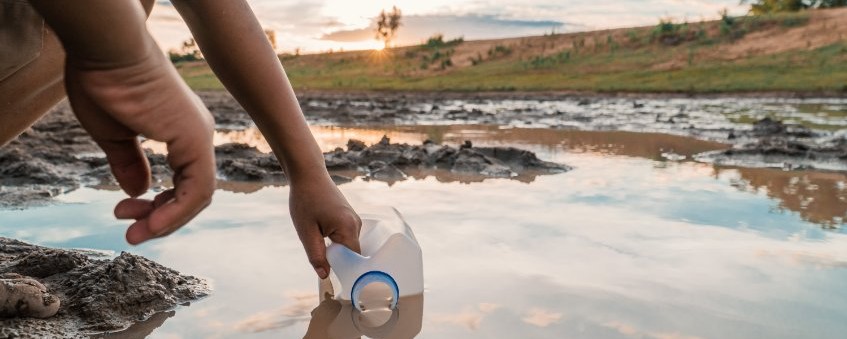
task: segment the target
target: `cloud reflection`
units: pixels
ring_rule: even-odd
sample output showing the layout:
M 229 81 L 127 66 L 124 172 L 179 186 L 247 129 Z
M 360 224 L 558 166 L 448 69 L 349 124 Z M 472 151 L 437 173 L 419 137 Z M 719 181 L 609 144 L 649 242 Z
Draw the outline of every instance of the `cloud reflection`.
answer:
M 466 307 L 462 311 L 454 313 L 439 313 L 431 314 L 428 318 L 429 321 L 436 324 L 449 324 L 464 327 L 471 331 L 477 330 L 480 326 L 484 318 L 489 314 L 497 310 L 501 306 L 490 303 L 481 303 L 477 305 Z

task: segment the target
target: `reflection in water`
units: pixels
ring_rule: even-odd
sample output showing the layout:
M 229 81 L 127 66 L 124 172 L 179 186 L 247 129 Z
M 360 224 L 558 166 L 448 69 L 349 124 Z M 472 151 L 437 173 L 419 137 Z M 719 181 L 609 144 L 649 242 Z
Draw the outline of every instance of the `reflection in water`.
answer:
M 393 310 L 385 317 L 375 316 L 362 313 L 353 307 L 349 301 L 339 301 L 329 298 L 321 300 L 319 305 L 309 312 L 309 308 L 313 307 L 316 301 L 315 294 L 302 294 L 296 301 L 277 311 L 256 313 L 238 322 L 234 328 L 243 333 L 272 333 L 285 329 L 303 322 L 309 322 L 304 338 L 319 339 L 340 339 L 357 338 L 364 336 L 371 338 L 413 338 L 421 331 L 423 315 L 423 295 L 407 296 L 399 299 L 397 308 Z
M 732 185 L 741 190 L 755 192 L 764 192 L 769 197 L 779 201 L 779 209 L 797 212 L 804 220 L 821 225 L 826 228 L 837 228 L 844 223 L 847 218 L 847 174 L 843 173 L 829 172 L 799 171 L 784 171 L 772 169 L 744 168 L 730 169 L 716 168 L 716 175 L 723 171 L 738 172 L 739 178 L 732 181 Z
M 532 308 L 528 313 L 522 320 L 526 323 L 534 325 L 540 327 L 546 327 L 560 320 L 563 313 L 555 312 L 539 308 Z
M 175 311 L 164 312 L 156 313 L 147 320 L 133 324 L 125 330 L 107 334 L 96 336 L 93 338 L 104 339 L 142 339 L 146 338 L 158 328 L 168 319 L 175 315 Z
M 486 146 L 518 145 L 534 147 L 542 159 L 547 159 L 560 152 L 570 152 L 637 157 L 663 162 L 669 153 L 679 155 L 683 159 L 690 159 L 693 154 L 727 148 L 725 144 L 666 134 L 613 131 L 609 132 L 561 130 L 542 128 L 504 128 L 497 126 L 463 125 L 437 125 L 431 126 L 337 127 L 312 126 L 312 131 L 318 136 L 322 149 L 329 150 L 344 145 L 349 138 L 361 139 L 368 144 L 377 143 L 383 135 L 387 135 L 397 142 L 416 143 L 429 139 L 439 143 L 458 144 L 470 139 L 475 145 Z M 798 212 L 803 219 L 829 228 L 839 227 L 847 218 L 847 175 L 840 173 L 812 171 L 784 171 L 776 169 L 730 168 L 715 167 L 715 175 L 729 171 L 736 171 L 741 178 L 732 181 L 733 186 L 750 192 L 766 191 L 768 196 L 779 201 L 779 209 Z M 411 170 L 405 171 L 409 178 L 421 180 L 433 175 L 439 182 L 479 183 L 488 177 L 453 173 L 446 170 Z M 218 143 L 236 142 L 254 145 L 262 149 L 270 149 L 256 128 L 238 131 L 220 132 L 216 138 Z M 250 193 L 266 187 L 268 183 L 222 183 L 218 186 L 228 191 Z M 541 173 L 527 172 L 511 179 L 526 183 L 533 183 Z M 354 178 L 356 173 L 339 173 L 343 176 Z
M 421 331 L 423 315 L 423 295 L 400 297 L 397 308 L 386 317 L 387 321 L 369 319 L 370 315 L 360 312 L 349 302 L 326 299 L 316 308 L 311 312 L 312 318 L 304 339 L 346 339 L 359 337 L 400 339 L 413 338 Z
M 570 151 L 589 152 L 601 152 L 607 154 L 635 156 L 658 160 L 663 152 L 671 152 L 688 156 L 707 151 L 729 148 L 722 143 L 699 140 L 687 137 L 657 133 L 641 133 L 617 131 L 582 131 L 539 128 L 503 128 L 499 126 L 477 125 L 447 125 L 419 126 L 383 126 L 361 127 L 311 126 L 311 129 L 319 143 L 320 148 L 325 152 L 333 150 L 338 147 L 344 147 L 349 139 L 357 139 L 368 145 L 378 143 L 383 136 L 387 136 L 395 143 L 419 144 L 428 139 L 438 143 L 460 144 L 465 140 L 472 140 L 475 144 L 520 145 L 533 145 L 551 148 L 563 148 Z M 256 127 L 243 130 L 229 131 L 217 131 L 215 137 L 215 145 L 230 143 L 241 143 L 256 147 L 263 152 L 270 152 L 270 147 Z M 159 153 L 166 152 L 162 144 L 147 140 L 143 145 Z

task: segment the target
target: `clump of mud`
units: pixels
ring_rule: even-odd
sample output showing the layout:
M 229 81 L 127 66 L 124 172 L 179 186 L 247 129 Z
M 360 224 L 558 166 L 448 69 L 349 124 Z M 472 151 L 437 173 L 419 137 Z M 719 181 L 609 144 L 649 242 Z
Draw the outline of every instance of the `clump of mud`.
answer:
M 80 251 L 45 248 L 10 239 L 0 237 L 0 275 L 14 274 L 32 278 L 46 286 L 49 292 L 62 301 L 57 315 L 46 319 L 20 318 L 0 319 L 0 338 L 52 338 L 85 337 L 89 334 L 122 330 L 135 323 L 143 321 L 157 313 L 172 309 L 178 305 L 199 299 L 209 294 L 209 289 L 205 281 L 191 276 L 187 276 L 142 257 L 124 252 L 112 259 Z
M 776 167 L 788 170 L 811 169 L 816 169 L 842 171 L 847 170 L 847 134 L 841 133 L 826 136 L 799 125 L 786 124 L 769 118 L 765 118 L 756 122 L 753 126 L 752 130 L 740 135 L 751 140 L 737 145 L 730 149 L 703 153 L 695 156 L 697 160 L 721 165 L 749 167 Z
M 474 147 L 469 140 L 458 148 L 445 145 L 439 145 L 427 140 L 422 145 L 392 144 L 386 136 L 378 143 L 367 148 L 361 141 L 349 140 L 346 151 L 340 148 L 324 154 L 327 168 L 331 170 L 355 170 L 362 171 L 369 177 L 379 180 L 401 180 L 406 177 L 405 170 L 417 171 L 429 169 L 441 169 L 455 173 L 500 178 L 512 178 L 530 170 L 539 173 L 561 173 L 570 170 L 569 166 L 539 160 L 534 153 L 510 147 Z
M 338 148 L 324 154 L 326 168 L 333 174 L 336 181 L 343 181 L 346 176 L 363 176 L 370 180 L 384 181 L 390 183 L 406 179 L 411 173 L 418 178 L 444 171 L 458 177 L 465 176 L 472 178 L 512 178 L 522 175 L 560 173 L 568 171 L 571 167 L 538 159 L 534 153 L 510 147 L 475 147 L 468 141 L 459 147 L 437 144 L 426 140 L 422 145 L 394 144 L 386 136 L 379 143 L 369 146 L 358 140 L 348 140 L 347 149 Z M 272 154 L 265 154 L 252 147 L 241 144 L 227 144 L 215 148 L 220 174 L 231 180 L 248 181 L 263 181 L 284 179 L 284 174 L 278 163 Z
M 243 144 L 231 143 L 215 147 L 215 152 L 219 175 L 229 180 L 238 181 L 246 181 L 251 182 L 255 181 L 264 182 L 276 180 L 280 181 L 285 179 L 284 173 L 277 160 L 273 154 L 262 153 L 257 148 Z

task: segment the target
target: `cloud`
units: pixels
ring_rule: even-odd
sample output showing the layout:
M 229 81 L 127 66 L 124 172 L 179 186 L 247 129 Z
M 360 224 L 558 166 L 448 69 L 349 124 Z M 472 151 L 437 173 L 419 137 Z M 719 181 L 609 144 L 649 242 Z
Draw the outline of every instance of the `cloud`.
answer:
M 348 42 L 359 41 L 375 37 L 374 27 L 369 27 L 367 28 L 356 29 L 346 30 L 340 30 L 325 34 L 319 39 L 326 40 L 338 42 Z
M 468 39 L 478 39 L 497 38 L 528 35 L 539 35 L 552 30 L 563 31 L 567 25 L 563 22 L 554 20 L 527 20 L 502 18 L 492 15 L 480 15 L 470 14 L 468 15 L 416 15 L 404 17 L 395 42 L 400 45 L 418 43 L 435 34 L 442 34 L 448 37 L 457 37 L 462 36 Z M 338 30 L 324 34 L 320 39 L 338 42 L 350 42 L 374 39 L 374 23 L 365 28 Z
M 716 18 L 718 10 L 725 7 L 735 14 L 742 14 L 747 11 L 734 0 L 628 0 L 601 2 L 594 0 L 523 0 L 519 2 L 503 0 L 377 0 L 361 2 L 342 0 L 248 0 L 262 26 L 276 31 L 280 49 L 290 51 L 298 47 L 305 51 L 316 51 L 342 48 L 347 49 L 372 48 L 375 43 L 372 20 L 380 10 L 396 4 L 404 13 L 404 24 L 400 29 L 395 43 L 402 45 L 420 43 L 433 34 L 440 33 L 449 39 L 461 36 L 470 39 L 503 38 L 542 34 L 555 28 L 559 32 L 564 32 L 655 24 L 659 17 L 671 16 L 680 19 L 699 20 Z M 164 49 L 175 47 L 190 35 L 170 2 L 159 0 L 151 17 L 149 27 Z

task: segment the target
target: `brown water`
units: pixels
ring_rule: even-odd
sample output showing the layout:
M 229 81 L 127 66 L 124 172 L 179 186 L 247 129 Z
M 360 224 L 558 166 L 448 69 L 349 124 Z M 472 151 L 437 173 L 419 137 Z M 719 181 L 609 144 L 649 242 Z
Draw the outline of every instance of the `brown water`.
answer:
M 847 277 L 847 236 L 842 229 L 847 212 L 847 174 L 830 172 L 789 172 L 767 169 L 721 168 L 686 160 L 667 161 L 726 146 L 670 135 L 468 126 L 366 127 L 362 128 L 320 127 L 314 129 L 325 151 L 344 144 L 349 137 L 373 143 L 386 134 L 394 141 L 415 143 L 428 139 L 455 145 L 469 138 L 476 145 L 509 145 L 531 149 L 543 159 L 574 165 L 575 171 L 554 175 L 526 175 L 515 180 L 460 177 L 450 172 L 425 173 L 391 185 L 358 179 L 340 187 L 355 205 L 395 205 L 413 228 L 424 253 L 425 290 L 421 314 L 401 313 L 421 322 L 420 338 L 842 338 L 847 331 L 847 295 L 842 290 Z M 152 331 L 152 338 L 226 338 L 346 337 L 330 330 L 333 321 L 348 330 L 354 319 L 342 313 L 343 305 L 319 305 L 317 282 L 294 232 L 287 212 L 288 188 L 234 183 L 222 185 L 212 206 L 190 226 L 168 238 L 138 247 L 128 247 L 123 240 L 124 224 L 111 218 L 111 207 L 122 195 L 115 191 L 80 189 L 62 197 L 62 204 L 20 211 L 0 211 L 1 234 L 44 245 L 133 251 L 187 273 L 211 278 L 215 291 L 211 297 L 139 325 L 142 334 Z M 254 130 L 218 133 L 217 142 L 246 142 L 266 147 Z

